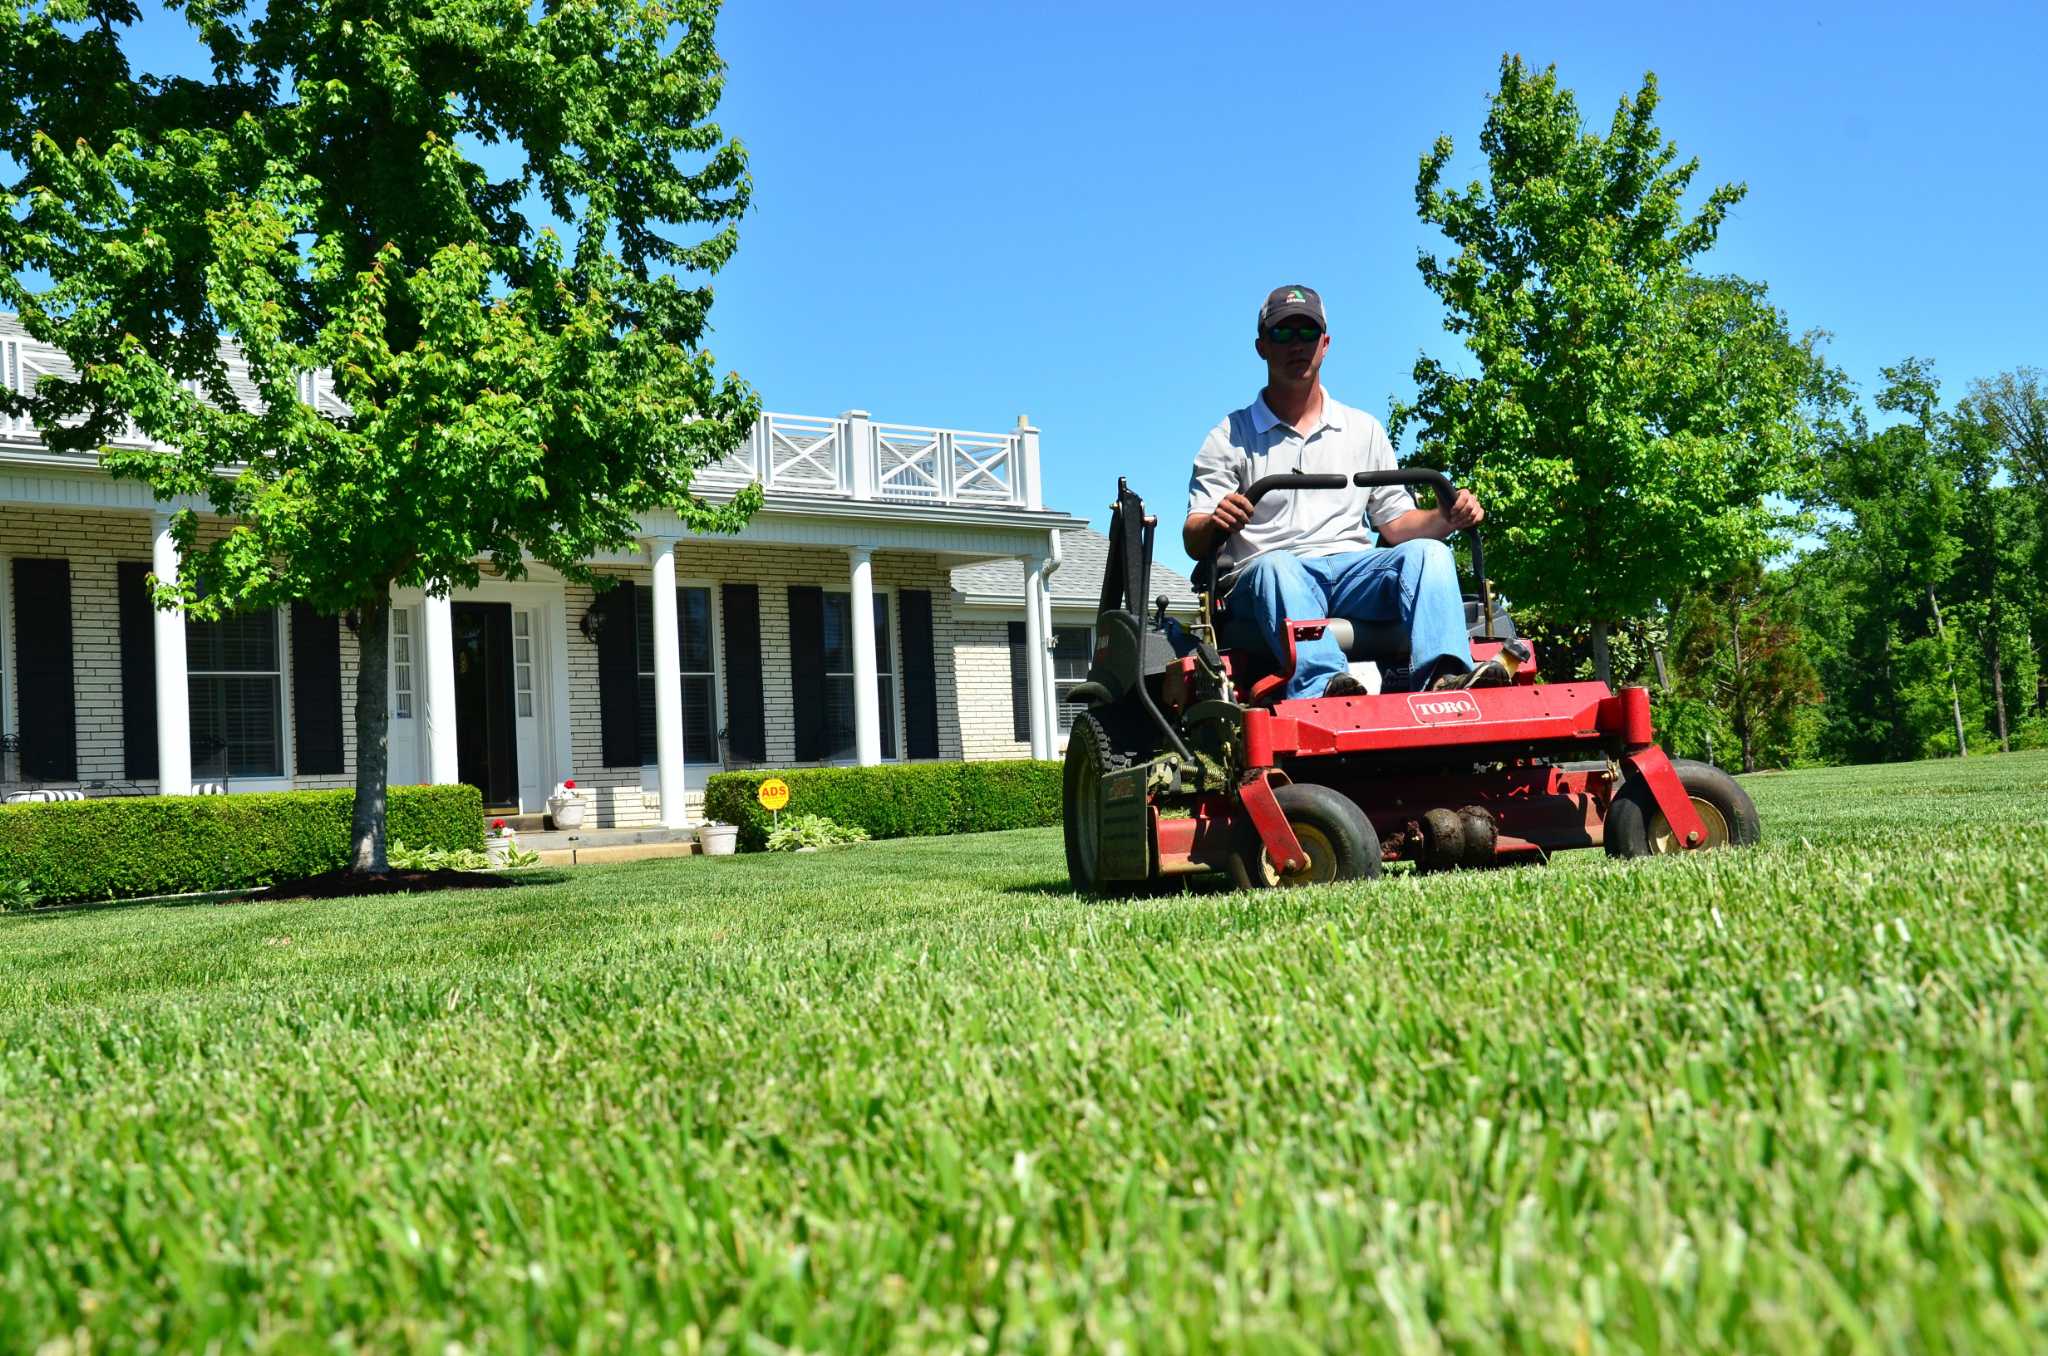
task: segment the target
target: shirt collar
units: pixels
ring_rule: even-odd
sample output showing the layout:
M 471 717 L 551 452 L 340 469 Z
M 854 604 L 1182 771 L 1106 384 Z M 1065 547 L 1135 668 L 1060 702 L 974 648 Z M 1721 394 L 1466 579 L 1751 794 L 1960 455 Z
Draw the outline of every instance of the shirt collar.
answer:
M 1298 431 L 1304 437 L 1309 437 L 1324 426 L 1340 433 L 1345 428 L 1344 407 L 1325 390 L 1320 423 L 1314 428 Z M 1262 389 L 1249 408 L 1249 414 L 1254 430 L 1262 437 L 1282 422 L 1267 404 Z

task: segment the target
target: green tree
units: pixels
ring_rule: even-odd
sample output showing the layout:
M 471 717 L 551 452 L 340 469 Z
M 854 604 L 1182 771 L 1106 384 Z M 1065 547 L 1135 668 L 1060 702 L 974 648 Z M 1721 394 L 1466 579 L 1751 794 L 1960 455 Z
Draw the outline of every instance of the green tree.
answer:
M 19 167 L 0 214 L 5 299 L 32 334 L 69 354 L 77 378 L 46 382 L 23 405 L 60 449 L 100 448 L 130 420 L 163 447 L 101 452 L 113 474 L 147 479 L 160 499 L 198 498 L 231 526 L 203 546 L 195 513 L 180 513 L 181 578 L 156 581 L 159 604 L 181 603 L 200 618 L 302 598 L 326 614 L 360 613 L 354 868 L 385 870 L 388 593 L 399 584 L 441 591 L 478 582 L 483 565 L 516 579 L 530 558 L 583 580 L 589 555 L 632 542 L 642 513 L 670 509 L 694 530 L 735 530 L 759 502 L 758 489 L 720 506 L 691 494 L 692 473 L 736 448 L 758 412 L 752 392 L 698 349 L 712 295 L 677 274 L 711 274 L 731 256 L 750 187 L 743 150 L 708 119 L 722 89 L 712 0 L 433 0 L 346 6 L 192 0 L 181 8 L 211 56 L 211 80 L 160 77 L 130 70 L 131 0 L 48 0 L 0 17 L 0 55 L 15 97 L 0 103 L 0 150 Z M 299 398 L 298 375 L 326 369 L 349 414 L 326 419 Z M 239 401 L 228 380 L 230 350 L 244 360 L 258 397 Z M 563 225 L 568 242 L 533 219 L 542 211 Z
M 1939 387 L 1930 362 L 1912 357 L 1882 371 L 1886 383 L 1874 401 L 1880 410 L 1903 418 L 1874 432 L 1861 411 L 1829 433 L 1802 489 L 1824 516 L 1822 558 L 1805 565 L 1810 615 L 1832 610 L 1840 618 L 1819 677 L 1830 698 L 1829 752 L 1851 762 L 1913 759 L 1965 745 L 1954 636 L 1939 603 L 1960 558 L 1963 503 L 1958 491 L 1958 470 L 1939 408 Z
M 2027 576 L 2029 583 L 2048 578 L 2048 376 L 2039 369 L 2024 367 L 1973 383 L 1969 402 L 1997 442 L 2014 486 L 2031 513 L 2032 566 Z M 2030 590 L 2027 620 L 2032 656 L 2048 650 L 2048 594 L 2036 586 Z M 2037 663 L 2030 707 L 2035 715 L 2048 714 L 2048 675 Z
M 1690 264 L 1711 247 L 1742 186 L 1722 185 L 1688 216 L 1682 201 L 1698 170 L 1656 129 L 1656 78 L 1619 104 L 1606 136 L 1584 132 L 1575 99 L 1550 69 L 1537 73 L 1508 57 L 1479 139 L 1490 173 L 1461 190 L 1445 184 L 1454 144 L 1442 136 L 1422 159 L 1416 193 L 1421 217 L 1444 232 L 1456 252 L 1418 261 L 1425 282 L 1447 307 L 1445 326 L 1477 359 L 1478 375 L 1464 375 L 1425 355 L 1414 366 L 1417 400 L 1394 409 L 1393 429 L 1417 428 L 1419 460 L 1445 467 L 1472 484 L 1488 508 L 1493 570 L 1508 597 L 1539 606 L 1554 622 L 1589 628 L 1596 677 L 1610 680 L 1609 630 L 1762 554 L 1778 518 L 1765 502 L 1813 438 L 1801 406 L 1825 371 L 1808 347 L 1794 343 L 1762 286 L 1732 278 L 1702 278 Z
M 1791 761 L 1799 712 L 1822 700 L 1823 694 L 1798 621 L 1798 605 L 1782 578 L 1767 572 L 1759 561 L 1744 562 L 1727 580 L 1696 593 L 1678 610 L 1673 640 L 1678 692 L 1708 702 L 1725 717 L 1743 773 L 1756 771 L 1761 759 L 1783 767 Z

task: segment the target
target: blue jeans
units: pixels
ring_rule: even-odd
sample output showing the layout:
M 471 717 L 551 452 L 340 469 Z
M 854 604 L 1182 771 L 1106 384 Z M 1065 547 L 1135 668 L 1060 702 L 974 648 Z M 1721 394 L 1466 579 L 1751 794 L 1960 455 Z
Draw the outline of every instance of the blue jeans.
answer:
M 1469 669 L 1471 650 L 1452 550 L 1442 541 L 1424 538 L 1362 552 L 1305 557 L 1274 551 L 1256 557 L 1240 571 L 1229 595 L 1225 635 L 1232 645 L 1260 644 L 1283 663 L 1286 649 L 1283 623 L 1329 617 L 1354 621 L 1405 621 L 1410 629 L 1410 668 L 1419 672 L 1436 660 L 1447 660 L 1446 671 Z M 1284 692 L 1287 699 L 1319 695 L 1331 676 L 1347 670 L 1347 660 L 1334 638 L 1327 634 L 1297 646 L 1297 664 Z

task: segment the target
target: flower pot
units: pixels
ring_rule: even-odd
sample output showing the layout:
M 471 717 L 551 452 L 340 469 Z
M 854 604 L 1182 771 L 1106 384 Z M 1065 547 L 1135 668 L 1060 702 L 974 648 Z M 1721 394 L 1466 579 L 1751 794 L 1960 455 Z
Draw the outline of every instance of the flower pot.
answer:
M 586 808 L 580 797 L 550 798 L 547 803 L 549 814 L 556 828 L 566 830 L 578 829 L 583 826 Z
M 517 847 L 517 838 L 509 834 L 494 834 L 486 837 L 485 852 L 488 865 L 495 868 L 505 866 L 510 853 Z
M 706 855 L 731 855 L 736 852 L 737 826 L 732 824 L 706 822 L 697 827 L 697 836 L 700 852 Z

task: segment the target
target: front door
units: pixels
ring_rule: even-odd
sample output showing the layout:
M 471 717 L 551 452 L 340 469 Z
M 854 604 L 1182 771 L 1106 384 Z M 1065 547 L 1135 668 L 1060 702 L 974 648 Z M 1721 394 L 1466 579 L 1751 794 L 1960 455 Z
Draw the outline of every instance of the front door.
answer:
M 486 810 L 516 811 L 519 804 L 519 770 L 515 722 L 512 607 L 508 604 L 455 602 L 451 607 L 454 636 L 456 735 L 459 779 L 480 789 Z

